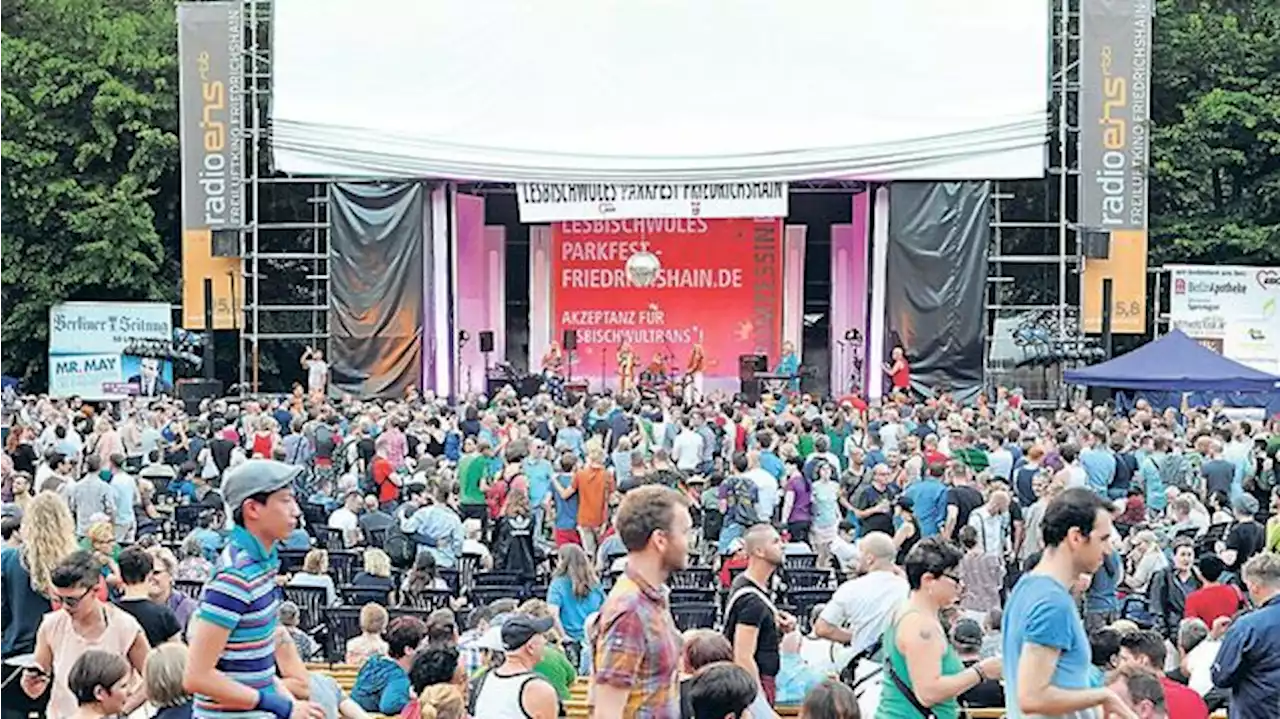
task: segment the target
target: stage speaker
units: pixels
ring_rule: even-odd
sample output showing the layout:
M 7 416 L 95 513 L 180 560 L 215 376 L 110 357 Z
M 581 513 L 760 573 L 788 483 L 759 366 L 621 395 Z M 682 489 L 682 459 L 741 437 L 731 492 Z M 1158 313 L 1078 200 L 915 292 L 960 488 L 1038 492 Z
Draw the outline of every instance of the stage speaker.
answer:
M 567 351 L 571 351 L 576 350 L 577 342 L 577 331 L 573 329 L 568 329 L 563 332 L 562 350 Z
M 1083 255 L 1087 259 L 1109 259 L 1111 235 L 1109 231 L 1086 230 L 1082 232 Z
M 768 364 L 766 355 L 756 354 L 745 354 L 739 356 L 739 374 L 740 380 L 744 380 L 753 379 L 757 373 L 763 373 L 768 371 Z
M 486 378 L 486 383 L 485 388 L 487 397 L 491 399 L 501 390 L 514 384 L 511 378 L 490 376 Z
M 479 336 L 480 351 L 483 353 L 490 353 L 494 351 L 495 347 L 495 333 L 492 331 L 480 331 Z
M 239 230 L 229 229 L 220 229 L 211 231 L 211 253 L 213 257 L 241 257 Z
M 204 399 L 221 397 L 223 393 L 223 384 L 219 379 L 185 378 L 176 381 L 176 392 L 178 399 L 183 401 L 185 410 L 188 415 L 198 415 L 200 402 Z

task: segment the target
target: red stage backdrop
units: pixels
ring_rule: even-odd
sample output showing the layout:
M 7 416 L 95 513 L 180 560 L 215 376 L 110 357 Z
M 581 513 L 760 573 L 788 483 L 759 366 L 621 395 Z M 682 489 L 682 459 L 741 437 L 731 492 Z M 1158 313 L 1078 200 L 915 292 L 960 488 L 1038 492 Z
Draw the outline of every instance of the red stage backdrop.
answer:
M 782 330 L 782 219 L 660 219 L 577 221 L 553 224 L 552 296 L 553 340 L 562 340 L 564 329 L 578 330 L 578 350 L 573 376 L 598 380 L 603 365 L 607 382 L 615 386 L 617 348 L 627 340 L 638 353 L 638 373 L 660 352 L 674 354 L 673 366 L 683 374 L 693 343 L 701 342 L 712 365 L 704 373 L 709 377 L 736 377 L 739 354 L 766 353 L 772 366 L 779 354 Z M 644 287 L 633 285 L 627 277 L 626 262 L 635 252 L 653 252 L 662 267 L 651 285 Z

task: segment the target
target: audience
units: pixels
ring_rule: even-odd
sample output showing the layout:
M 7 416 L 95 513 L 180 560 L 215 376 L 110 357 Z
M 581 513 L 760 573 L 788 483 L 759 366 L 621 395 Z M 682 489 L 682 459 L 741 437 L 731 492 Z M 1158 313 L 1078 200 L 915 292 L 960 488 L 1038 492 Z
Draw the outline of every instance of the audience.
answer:
M 409 672 L 417 648 L 426 635 L 426 624 L 414 616 L 397 617 L 386 630 L 387 654 L 376 654 L 368 658 L 361 667 L 351 692 L 352 698 L 363 710 L 385 714 L 398 714 L 411 699 Z
M 183 719 L 216 702 L 228 711 L 287 717 L 362 719 L 372 713 L 431 719 L 576 715 L 583 697 L 599 719 L 631 714 L 767 718 L 773 710 L 821 719 L 960 714 L 968 707 L 1067 715 L 1086 699 L 1115 717 L 1202 717 L 1229 706 L 1232 718 L 1269 717 L 1280 682 L 1280 578 L 1271 529 L 1279 527 L 1280 492 L 1273 492 L 1280 421 L 1234 420 L 1211 407 L 1157 411 L 1142 401 L 1122 412 L 1107 404 L 1033 413 L 1005 391 L 961 407 L 944 392 L 924 404 L 905 397 L 829 402 L 801 394 L 692 400 L 692 407 L 630 392 L 569 406 L 564 396 L 519 397 L 509 388 L 453 406 L 432 394 L 385 400 L 307 394 L 202 400 L 197 412 L 162 397 L 117 406 L 32 397 L 12 419 L 16 440 L 3 456 L 3 719 L 126 715 Z M 354 576 L 325 549 L 340 542 L 363 558 Z M 1015 691 L 1022 674 L 1052 678 L 1028 699 Z M 725 606 L 720 586 L 761 598 Z M 343 659 L 350 669 L 307 665 Z M 338 680 L 354 677 L 349 698 Z

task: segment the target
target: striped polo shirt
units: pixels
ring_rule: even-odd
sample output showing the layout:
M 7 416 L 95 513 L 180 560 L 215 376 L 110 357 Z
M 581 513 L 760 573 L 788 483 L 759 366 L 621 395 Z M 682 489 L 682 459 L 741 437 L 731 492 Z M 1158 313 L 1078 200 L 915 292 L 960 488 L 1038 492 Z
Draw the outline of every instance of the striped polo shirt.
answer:
M 274 692 L 275 665 L 273 636 L 277 626 L 280 592 L 275 582 L 279 568 L 279 559 L 274 545 L 268 550 L 243 527 L 235 526 L 214 568 L 213 575 L 205 587 L 197 614 L 198 618 L 230 631 L 225 649 L 216 667 L 232 680 L 261 691 Z M 193 717 L 212 719 L 228 718 L 243 719 L 273 716 L 267 712 L 226 710 L 209 696 L 197 695 L 194 701 Z

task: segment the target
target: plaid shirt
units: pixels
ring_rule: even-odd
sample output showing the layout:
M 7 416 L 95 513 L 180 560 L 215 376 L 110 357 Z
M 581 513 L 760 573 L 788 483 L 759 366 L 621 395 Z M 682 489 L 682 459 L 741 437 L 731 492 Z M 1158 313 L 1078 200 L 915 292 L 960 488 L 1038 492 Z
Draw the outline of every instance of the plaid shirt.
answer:
M 677 675 L 678 661 L 681 650 L 681 636 L 671 615 L 665 587 L 652 587 L 628 568 L 625 575 L 616 582 L 600 612 L 598 638 L 595 643 L 593 682 L 629 690 L 624 717 L 638 719 L 677 719 L 681 716 Z

